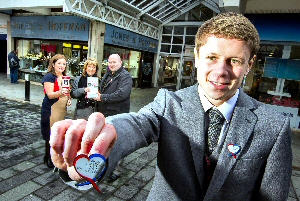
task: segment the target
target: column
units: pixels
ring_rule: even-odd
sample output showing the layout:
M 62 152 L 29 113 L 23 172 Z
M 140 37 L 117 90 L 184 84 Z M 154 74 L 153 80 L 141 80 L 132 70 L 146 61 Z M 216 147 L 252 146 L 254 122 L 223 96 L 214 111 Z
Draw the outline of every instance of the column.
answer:
M 104 53 L 104 43 L 105 27 L 105 23 L 98 21 L 91 20 L 90 23 L 89 37 L 88 46 L 89 47 L 88 52 L 88 58 L 96 58 L 99 64 L 98 76 L 101 76 L 102 66 L 103 59 Z

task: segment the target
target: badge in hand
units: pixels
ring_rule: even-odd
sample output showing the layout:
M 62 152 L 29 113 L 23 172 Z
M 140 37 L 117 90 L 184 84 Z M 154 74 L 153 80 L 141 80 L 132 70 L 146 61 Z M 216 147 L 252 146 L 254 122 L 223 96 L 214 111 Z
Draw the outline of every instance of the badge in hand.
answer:
M 97 180 L 102 176 L 106 169 L 106 161 L 105 157 L 100 154 L 93 154 L 89 156 L 88 156 L 84 154 L 79 154 L 74 160 L 73 164 L 75 168 L 75 169 L 79 175 L 87 180 L 88 180 L 88 182 L 80 183 L 76 185 L 80 186 L 92 184 L 95 189 L 100 193 L 102 193 L 102 192 L 99 188 L 96 183 Z

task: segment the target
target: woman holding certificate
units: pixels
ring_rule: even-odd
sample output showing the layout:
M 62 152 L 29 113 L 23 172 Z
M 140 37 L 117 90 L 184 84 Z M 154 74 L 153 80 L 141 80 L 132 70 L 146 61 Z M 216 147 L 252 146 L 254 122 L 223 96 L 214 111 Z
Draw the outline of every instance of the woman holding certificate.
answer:
M 49 142 L 50 136 L 50 129 L 55 122 L 65 119 L 66 112 L 67 110 L 67 106 L 71 106 L 71 100 L 69 94 L 69 80 L 64 78 L 68 77 L 66 75 L 67 61 L 64 55 L 60 54 L 55 54 L 51 59 L 49 63 L 48 70 L 47 74 L 43 77 L 42 82 L 44 89 L 44 93 L 45 95 L 42 103 L 41 114 L 41 131 L 43 138 L 45 141 L 45 150 L 44 163 L 50 168 L 54 168 L 50 155 L 50 146 Z
M 92 114 L 95 110 L 96 100 L 95 102 L 94 98 L 98 97 L 98 84 L 99 80 L 97 76 L 97 73 L 99 68 L 97 60 L 94 58 L 89 58 L 91 59 L 87 59 L 85 63 L 83 68 L 83 72 L 81 76 L 76 77 L 72 86 L 71 95 L 72 98 L 76 98 L 77 102 L 74 115 L 74 119 L 85 119 L 87 120 L 90 114 Z

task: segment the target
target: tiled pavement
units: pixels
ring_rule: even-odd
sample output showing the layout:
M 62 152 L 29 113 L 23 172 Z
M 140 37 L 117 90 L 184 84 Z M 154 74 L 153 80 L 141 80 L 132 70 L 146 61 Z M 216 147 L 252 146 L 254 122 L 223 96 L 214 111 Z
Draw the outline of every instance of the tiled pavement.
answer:
M 146 148 L 138 150 L 125 158 L 125 170 L 121 177 L 113 183 L 109 183 L 105 181 L 100 184 L 100 189 L 105 193 L 100 195 L 96 190 L 92 189 L 85 191 L 79 191 L 64 184 L 59 177 L 43 164 L 44 144 L 40 134 L 40 106 L 42 101 L 43 93 L 41 85 L 32 83 L 30 87 L 30 102 L 24 102 L 24 81 L 16 85 L 10 84 L 9 80 L 6 79 L 6 75 L 0 74 L 0 84 L 1 88 L 0 93 L 0 201 L 13 200 L 32 200 L 36 201 L 43 200 L 96 200 L 119 201 L 129 200 L 140 201 L 145 201 L 150 189 L 155 170 L 157 145 L 153 144 Z M 300 133 L 294 132 L 293 137 L 293 155 L 294 153 L 292 184 L 288 201 L 298 201 L 300 197 Z M 131 97 L 131 111 L 136 111 L 144 105 L 153 100 L 158 90 L 151 87 L 151 89 L 133 89 Z M 71 118 L 75 103 L 68 110 L 68 116 Z

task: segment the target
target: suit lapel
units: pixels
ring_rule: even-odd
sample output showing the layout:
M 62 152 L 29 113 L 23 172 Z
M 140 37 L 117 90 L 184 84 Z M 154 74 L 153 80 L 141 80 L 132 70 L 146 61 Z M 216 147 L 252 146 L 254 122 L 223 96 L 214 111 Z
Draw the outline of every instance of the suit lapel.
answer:
M 229 125 L 221 152 L 219 156 L 218 162 L 215 171 L 205 198 L 209 200 L 212 199 L 215 194 L 217 194 L 224 183 L 227 177 L 233 166 L 240 157 L 247 142 L 252 133 L 254 128 L 257 121 L 256 116 L 249 110 L 254 107 L 252 102 L 247 98 L 245 94 L 240 90 L 240 94 Z M 239 154 L 236 155 L 236 158 L 230 155 L 228 148 L 228 144 L 236 144 L 241 146 L 241 150 Z
M 203 183 L 204 179 L 203 175 L 204 169 L 203 162 L 204 158 L 205 139 L 204 126 L 204 112 L 199 96 L 197 89 L 197 85 L 194 85 L 190 93 L 185 94 L 185 96 L 190 98 L 185 98 L 181 104 L 182 104 L 183 114 L 183 118 L 186 120 L 184 121 L 189 123 L 188 132 L 190 143 L 192 153 L 194 162 L 195 168 L 202 191 L 204 186 Z

